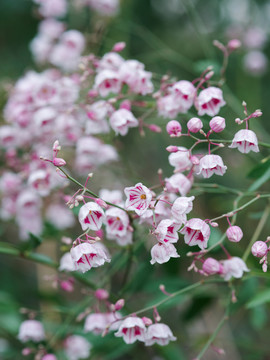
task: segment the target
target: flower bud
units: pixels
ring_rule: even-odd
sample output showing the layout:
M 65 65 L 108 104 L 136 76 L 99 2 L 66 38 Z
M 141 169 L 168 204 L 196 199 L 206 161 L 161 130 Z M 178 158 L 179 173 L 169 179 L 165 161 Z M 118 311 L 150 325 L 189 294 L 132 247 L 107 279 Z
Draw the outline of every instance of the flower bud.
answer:
M 27 356 L 32 353 L 32 349 L 30 348 L 24 348 L 22 351 L 22 355 L 25 356 Z
M 161 133 L 162 131 L 162 129 L 158 126 L 154 124 L 150 124 L 148 127 L 152 132 Z
M 171 153 L 176 152 L 178 151 L 178 147 L 176 146 L 171 145 L 167 147 L 166 150 Z
M 200 161 L 198 157 L 194 155 L 192 155 L 190 159 L 193 165 L 199 165 Z
M 113 47 L 112 51 L 116 52 L 120 52 L 126 47 L 126 43 L 124 42 L 117 42 Z
M 123 101 L 122 101 L 120 105 L 120 109 L 125 109 L 129 111 L 131 110 L 131 104 L 130 100 L 125 100 Z
M 257 241 L 252 245 L 251 252 L 255 257 L 262 257 L 266 255 L 268 248 L 266 243 L 262 241 Z
M 65 280 L 60 282 L 60 285 L 62 289 L 63 290 L 67 292 L 72 292 L 74 289 L 73 283 L 73 279 L 71 278 L 72 279 Z
M 238 226 L 231 226 L 227 229 L 226 234 L 228 238 L 231 242 L 238 242 L 242 239 L 243 235 L 243 233 L 240 227 Z
M 115 304 L 115 311 L 117 311 L 121 310 L 124 306 L 125 304 L 125 300 L 123 299 L 119 299 Z
M 224 118 L 219 116 L 216 116 L 212 118 L 209 124 L 212 131 L 215 131 L 213 132 L 218 133 L 224 130 L 226 126 L 225 120 Z
M 61 147 L 58 140 L 56 140 L 53 145 L 53 151 L 60 151 L 61 149 Z
M 146 326 L 148 326 L 152 324 L 153 323 L 151 319 L 147 317 L 142 317 L 142 320 Z
M 206 273 L 208 275 L 213 275 L 218 273 L 221 272 L 221 265 L 218 261 L 213 258 L 209 257 L 211 258 L 208 258 L 204 261 L 202 269 L 203 269 L 204 273 Z
M 100 206 L 106 209 L 108 208 L 108 206 L 105 201 L 99 198 L 98 198 L 94 200 L 96 201 L 95 202 Z
M 194 117 L 195 118 L 192 118 L 188 121 L 187 126 L 189 131 L 193 133 L 197 133 L 198 132 L 202 129 L 203 125 L 202 121 L 198 118 Z
M 240 40 L 236 39 L 232 39 L 228 42 L 227 46 L 229 50 L 233 51 L 241 47 L 241 45 L 242 45 Z
M 92 89 L 88 92 L 88 96 L 94 98 L 98 96 L 98 91 L 93 89 Z
M 167 133 L 172 137 L 180 137 L 181 135 L 182 128 L 180 123 L 179 122 L 175 120 L 172 120 L 168 122 L 166 128 Z
M 65 166 L 66 164 L 65 160 L 61 158 L 54 158 L 52 162 L 54 163 L 52 164 L 58 167 Z
M 95 293 L 95 297 L 99 300 L 107 300 L 109 297 L 109 293 L 104 289 L 97 289 Z

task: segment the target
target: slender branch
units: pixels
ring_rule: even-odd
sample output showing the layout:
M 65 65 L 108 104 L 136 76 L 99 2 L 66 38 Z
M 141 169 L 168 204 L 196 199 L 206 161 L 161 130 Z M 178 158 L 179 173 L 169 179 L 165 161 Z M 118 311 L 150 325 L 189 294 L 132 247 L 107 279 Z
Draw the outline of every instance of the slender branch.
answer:
M 200 360 L 207 350 L 211 344 L 212 344 L 226 320 L 228 320 L 229 316 L 229 312 L 230 302 L 229 305 L 227 307 L 224 315 L 218 324 L 216 328 L 208 340 L 203 348 L 195 359 L 196 360 Z
M 267 220 L 270 213 L 270 204 L 268 204 L 264 211 L 263 215 L 260 220 L 250 241 L 246 249 L 242 258 L 244 262 L 245 260 L 245 263 L 250 253 L 251 248 L 254 242 L 255 243 L 257 241 L 264 226 Z

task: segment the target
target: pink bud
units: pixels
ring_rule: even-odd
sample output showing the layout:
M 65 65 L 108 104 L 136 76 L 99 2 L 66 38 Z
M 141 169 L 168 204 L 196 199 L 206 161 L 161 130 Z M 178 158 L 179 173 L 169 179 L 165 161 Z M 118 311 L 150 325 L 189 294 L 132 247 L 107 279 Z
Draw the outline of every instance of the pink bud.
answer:
M 42 356 L 42 360 L 57 360 L 56 356 L 52 354 L 46 354 L 43 358 Z
M 65 160 L 61 158 L 54 158 L 53 161 L 53 165 L 57 166 L 58 167 L 65 166 L 66 164 Z
M 115 44 L 112 50 L 113 51 L 117 52 L 121 52 L 126 46 L 126 43 L 124 42 L 119 42 Z
M 98 198 L 94 200 L 96 201 L 95 202 L 100 206 L 106 209 L 108 208 L 108 206 L 105 201 L 99 198 Z
M 68 292 L 72 292 L 74 289 L 73 283 L 73 279 L 67 279 L 69 280 L 61 281 L 60 284 L 61 288 L 65 291 Z
M 208 275 L 213 275 L 221 272 L 221 265 L 218 261 L 213 258 L 208 258 L 204 261 L 202 269 Z
M 231 226 L 227 229 L 226 234 L 228 238 L 231 242 L 238 242 L 242 239 L 243 235 L 243 233 L 240 227 L 238 226 Z
M 187 126 L 189 131 L 193 133 L 197 133 L 198 132 L 202 129 L 203 125 L 202 121 L 198 118 L 194 117 L 195 118 L 192 118 L 188 121 Z
M 53 151 L 55 151 L 56 152 L 61 150 L 61 148 L 58 140 L 56 140 L 53 145 Z
M 228 49 L 232 51 L 233 51 L 241 47 L 241 45 L 242 45 L 240 40 L 236 39 L 233 39 L 229 41 L 227 45 Z
M 205 76 L 205 79 L 206 81 L 210 80 L 213 75 L 214 75 L 214 71 L 212 71 L 208 72 Z
M 125 109 L 129 111 L 131 110 L 131 101 L 127 100 L 123 100 L 125 101 L 121 102 L 120 107 L 120 109 Z
M 216 116 L 212 118 L 209 124 L 212 131 L 215 131 L 213 132 L 218 133 L 224 130 L 226 126 L 225 120 L 224 118 L 219 116 Z
M 161 133 L 162 131 L 162 129 L 158 126 L 154 124 L 150 124 L 148 127 L 151 131 L 157 133 Z
M 32 353 L 32 349 L 30 348 L 24 348 L 22 351 L 22 355 L 25 356 L 27 356 Z
M 172 137 L 180 137 L 181 135 L 182 128 L 180 123 L 179 122 L 175 120 L 172 120 L 168 122 L 166 128 L 167 133 Z
M 266 243 L 262 241 L 256 241 L 252 246 L 251 250 L 252 254 L 256 257 L 262 257 L 266 255 L 268 248 Z
M 197 156 L 193 155 L 192 155 L 190 159 L 193 165 L 199 165 L 200 161 Z
M 117 311 L 121 310 L 124 306 L 125 304 L 125 300 L 123 299 L 119 299 L 115 304 L 115 311 Z
M 104 289 L 98 289 L 97 291 L 96 289 L 95 296 L 98 300 L 107 300 L 109 297 L 109 293 Z
M 96 117 L 94 112 L 92 111 L 91 111 L 87 112 L 87 114 L 88 118 L 92 120 L 96 120 Z
M 102 229 L 100 229 L 96 231 L 96 236 L 100 238 L 101 239 L 103 239 L 104 235 L 104 233 Z
M 152 324 L 153 323 L 151 319 L 147 317 L 143 317 L 141 318 L 145 325 L 148 326 Z
M 167 151 L 171 153 L 176 152 L 178 151 L 178 147 L 176 146 L 170 145 L 172 146 L 168 146 L 166 149 Z

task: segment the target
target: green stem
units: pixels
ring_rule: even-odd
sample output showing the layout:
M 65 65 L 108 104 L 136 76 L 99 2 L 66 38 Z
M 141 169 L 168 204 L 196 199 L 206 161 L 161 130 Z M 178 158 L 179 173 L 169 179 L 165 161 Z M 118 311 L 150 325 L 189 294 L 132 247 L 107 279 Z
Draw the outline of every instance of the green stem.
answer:
M 196 360 L 197 360 L 201 359 L 209 347 L 213 342 L 217 336 L 220 330 L 224 324 L 227 319 L 228 321 L 229 315 L 229 309 L 230 303 L 227 307 L 224 315 L 218 324 L 216 328 L 208 340 L 203 348 L 195 359 Z
M 244 262 L 245 260 L 245 263 L 249 255 L 252 245 L 257 241 L 264 226 L 268 218 L 270 211 L 270 204 L 268 204 L 264 211 L 263 215 L 260 220 L 250 241 L 246 249 L 242 258 Z

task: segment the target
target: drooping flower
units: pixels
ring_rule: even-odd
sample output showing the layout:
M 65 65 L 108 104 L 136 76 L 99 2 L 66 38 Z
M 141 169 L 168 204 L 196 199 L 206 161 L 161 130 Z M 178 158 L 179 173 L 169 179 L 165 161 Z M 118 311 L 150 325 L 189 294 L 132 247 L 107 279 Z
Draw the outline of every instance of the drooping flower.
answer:
M 240 278 L 242 277 L 244 272 L 248 272 L 250 271 L 245 263 L 241 258 L 237 257 L 232 257 L 232 258 L 225 260 L 221 261 L 223 268 L 221 275 L 224 279 L 225 281 L 229 281 L 232 277 L 236 278 Z
M 97 204 L 93 202 L 89 202 L 85 204 L 80 208 L 80 209 L 78 217 L 83 230 L 91 229 L 96 231 L 100 229 L 102 225 L 102 222 L 105 216 L 103 209 Z
M 27 320 L 23 322 L 22 322 L 20 326 L 18 337 L 19 340 L 23 342 L 31 341 L 35 342 L 39 342 L 45 339 L 45 334 L 43 326 L 41 322 L 36 320 Z
M 214 174 L 222 176 L 226 172 L 227 168 L 228 167 L 224 165 L 222 158 L 218 155 L 214 155 L 210 154 L 211 155 L 206 155 L 202 158 L 201 159 L 199 165 L 199 170 L 198 174 L 202 174 L 203 178 L 208 178 L 212 176 Z
M 151 324 L 147 329 L 147 331 L 145 340 L 145 344 L 146 346 L 150 346 L 156 343 L 162 346 L 169 345 L 167 344 L 171 341 L 175 341 L 176 339 L 169 327 L 165 324 L 161 323 Z
M 129 224 L 129 220 L 128 216 L 126 212 L 122 210 L 117 208 L 111 207 L 111 208 L 107 210 L 105 214 L 106 216 L 106 230 L 108 234 L 112 235 L 116 235 L 120 237 L 124 236 L 127 232 L 127 229 Z
M 120 134 L 123 136 L 127 134 L 129 128 L 138 126 L 138 121 L 130 111 L 126 109 L 118 109 L 120 110 L 115 111 L 110 118 L 110 124 L 112 128 L 116 133 L 116 134 Z
M 157 262 L 157 263 L 161 264 L 169 261 L 171 257 L 176 258 L 177 258 L 181 256 L 177 253 L 176 249 L 173 244 L 169 243 L 157 243 L 159 244 L 154 245 L 151 250 L 151 254 L 152 258 L 150 262 L 152 265 Z
M 88 359 L 90 355 L 90 351 L 92 347 L 92 346 L 84 337 L 77 335 L 72 335 L 65 339 L 64 346 L 66 355 L 68 359 L 69 360 L 70 360 Z
M 169 162 L 174 168 L 175 166 L 175 171 L 180 172 L 187 170 L 191 167 L 192 164 L 190 160 L 190 154 L 187 148 L 183 147 L 178 147 L 178 151 L 174 152 L 169 155 Z
M 67 252 L 61 257 L 60 262 L 59 271 L 63 271 L 70 272 L 75 270 L 74 263 L 72 258 L 70 252 Z
M 185 196 L 190 190 L 192 186 L 193 181 L 192 177 L 191 179 L 180 173 L 178 173 L 173 175 L 169 178 L 165 178 L 165 184 L 167 191 L 175 193 L 178 192 L 182 195 L 180 196 Z
M 175 221 L 168 219 L 163 219 L 165 220 L 161 220 L 156 229 L 154 233 L 157 237 L 158 241 L 161 243 L 176 243 L 178 240 L 178 235 L 177 231 L 181 228 L 181 224 L 175 222 Z
M 251 151 L 255 152 L 259 152 L 257 136 L 256 135 L 252 130 L 244 129 L 240 129 L 235 135 L 229 148 L 238 148 L 238 150 L 242 153 L 248 153 Z
M 83 273 L 89 270 L 93 267 L 103 266 L 105 262 L 109 262 L 111 261 L 107 254 L 101 247 L 96 244 L 84 243 L 78 245 L 73 247 L 70 252 L 74 263 L 75 270 L 78 270 Z
M 209 87 L 201 91 L 199 95 L 195 101 L 195 105 L 198 111 L 198 115 L 201 116 L 205 114 L 210 115 L 208 116 L 213 116 L 217 115 L 221 107 L 225 105 L 226 103 L 223 98 L 223 95 L 222 90 L 216 87 Z
M 92 332 L 95 334 L 102 334 L 103 332 L 106 328 L 109 323 L 107 313 L 93 313 L 89 315 L 88 315 L 85 320 L 84 331 L 87 332 Z
M 192 196 L 190 197 L 180 197 L 175 200 L 172 206 L 171 211 L 172 214 L 174 218 L 177 222 L 181 224 L 186 222 L 187 219 L 186 214 L 190 213 L 192 211 L 193 207 L 193 203 L 192 203 L 195 198 L 196 197 Z
M 125 194 L 127 197 L 127 199 L 125 203 L 125 208 L 128 210 L 133 210 L 140 216 L 146 212 L 152 199 L 152 194 L 150 190 L 145 186 L 141 183 L 137 183 L 136 185 L 132 187 L 128 187 L 124 189 Z
M 127 344 L 131 344 L 135 342 L 137 340 L 141 341 L 145 341 L 146 328 L 144 323 L 142 319 L 138 317 L 128 317 L 120 324 L 118 332 L 114 333 L 116 337 L 123 337 L 123 339 Z
M 184 242 L 190 246 L 198 245 L 202 250 L 206 248 L 207 247 L 207 243 L 210 236 L 210 228 L 208 224 L 204 221 L 198 218 L 195 218 L 188 220 L 183 229 L 181 229 L 180 233 L 184 235 Z

